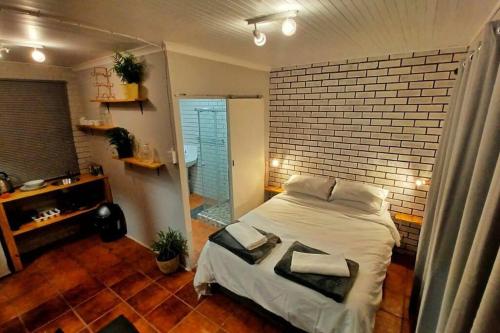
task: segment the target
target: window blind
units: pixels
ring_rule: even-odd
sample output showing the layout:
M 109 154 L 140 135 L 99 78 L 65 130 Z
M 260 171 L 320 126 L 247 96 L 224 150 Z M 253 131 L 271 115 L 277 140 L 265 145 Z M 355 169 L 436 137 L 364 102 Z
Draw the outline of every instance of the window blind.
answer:
M 0 171 L 6 172 L 11 178 L 15 185 L 19 185 L 29 180 L 54 178 L 62 176 L 67 172 L 77 173 L 79 169 L 77 156 L 74 142 L 67 93 L 66 82 L 54 81 L 10 80 L 0 79 Z

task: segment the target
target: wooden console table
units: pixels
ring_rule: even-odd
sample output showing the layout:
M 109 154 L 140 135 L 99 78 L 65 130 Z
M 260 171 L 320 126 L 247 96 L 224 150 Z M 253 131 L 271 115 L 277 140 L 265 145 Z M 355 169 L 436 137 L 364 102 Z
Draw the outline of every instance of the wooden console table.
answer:
M 33 201 L 44 196 L 50 195 L 62 190 L 79 187 L 85 184 L 100 182 L 103 184 L 102 193 L 103 200 L 98 203 L 107 202 L 112 202 L 112 195 L 107 176 L 101 176 L 81 175 L 79 181 L 71 184 L 63 185 L 48 185 L 42 189 L 24 192 L 17 190 L 6 198 L 0 198 L 0 226 L 7 249 L 7 254 L 14 266 L 15 272 L 23 269 L 22 263 L 16 242 L 16 237 L 32 231 L 52 225 L 89 212 L 95 209 L 98 205 L 86 209 L 74 211 L 70 213 L 62 214 L 44 221 L 36 222 L 34 221 L 22 224 L 18 230 L 12 230 L 9 221 L 9 216 L 7 206 L 11 204 L 15 204 L 23 200 Z

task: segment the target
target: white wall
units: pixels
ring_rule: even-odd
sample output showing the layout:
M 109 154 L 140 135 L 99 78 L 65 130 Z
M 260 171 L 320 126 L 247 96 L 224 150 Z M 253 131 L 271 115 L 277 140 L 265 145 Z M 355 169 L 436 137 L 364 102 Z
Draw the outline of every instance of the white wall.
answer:
M 149 246 L 158 231 L 165 230 L 170 226 L 186 234 L 181 193 L 180 177 L 178 167 L 170 162 L 168 152 L 174 145 L 174 139 L 167 87 L 165 57 L 163 51 L 143 56 L 147 66 L 147 74 L 143 85 L 148 91 L 148 101 L 144 106 L 144 114 L 141 114 L 138 104 L 123 104 L 111 106 L 111 112 L 114 125 L 126 128 L 142 143 L 148 143 L 155 149 L 160 161 L 166 163 L 167 167 L 161 170 L 159 177 L 155 171 L 125 166 L 123 162 L 111 158 L 111 150 L 106 138 L 101 135 L 89 136 L 92 161 L 103 165 L 104 171 L 110 178 L 110 182 L 115 202 L 121 206 L 126 216 L 129 236 Z M 105 110 L 105 106 L 89 101 L 96 97 L 97 90 L 94 86 L 94 79 L 90 76 L 91 69 L 77 71 L 83 104 L 85 107 L 87 118 L 98 119 L 99 110 Z M 113 89 L 118 98 L 121 93 L 118 79 L 114 76 L 113 81 L 114 85 Z
M 34 64 L 0 61 L 0 79 L 7 79 L 40 80 L 50 80 L 65 81 L 67 84 L 67 92 L 71 119 L 73 126 L 73 133 L 80 171 L 83 173 L 88 173 L 88 163 L 90 154 L 87 137 L 79 131 L 75 127 L 83 113 L 79 92 L 78 85 L 75 74 L 70 68 L 38 64 Z

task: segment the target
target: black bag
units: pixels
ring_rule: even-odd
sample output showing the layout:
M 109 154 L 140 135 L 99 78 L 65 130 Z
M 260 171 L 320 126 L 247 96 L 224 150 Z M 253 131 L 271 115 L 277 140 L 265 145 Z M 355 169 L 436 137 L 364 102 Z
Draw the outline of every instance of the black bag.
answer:
M 119 205 L 112 203 L 102 203 L 97 209 L 95 215 L 95 225 L 99 233 L 101 238 L 104 242 L 108 242 L 116 240 L 124 236 L 127 232 L 125 217 L 122 210 Z

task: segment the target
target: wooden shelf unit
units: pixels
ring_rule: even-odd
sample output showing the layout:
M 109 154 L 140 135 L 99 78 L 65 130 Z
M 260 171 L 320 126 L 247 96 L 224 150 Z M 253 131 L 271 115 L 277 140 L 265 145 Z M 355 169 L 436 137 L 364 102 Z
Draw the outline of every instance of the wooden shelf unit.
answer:
M 65 214 L 62 214 L 58 216 L 48 219 L 44 221 L 37 222 L 35 221 L 23 224 L 19 229 L 12 232 L 14 236 L 21 235 L 34 230 L 58 223 L 77 216 L 90 212 L 98 207 L 98 205 L 94 205 L 96 206 L 90 208 L 77 211 Z
M 0 199 L 0 227 L 7 249 L 6 255 L 10 258 L 16 272 L 24 269 L 16 241 L 16 237 L 27 233 L 36 230 L 65 221 L 71 218 L 85 214 L 95 209 L 98 206 L 90 207 L 90 208 L 59 215 L 44 221 L 37 222 L 33 221 L 22 224 L 18 230 L 12 230 L 9 223 L 8 210 L 6 206 L 15 201 L 22 200 L 37 200 L 37 197 L 70 188 L 76 187 L 94 182 L 103 181 L 103 195 L 104 201 L 109 202 L 113 201 L 111 190 L 107 176 L 101 176 L 81 175 L 79 181 L 71 184 L 61 185 L 48 185 L 42 189 L 23 192 L 18 189 L 8 197 Z

